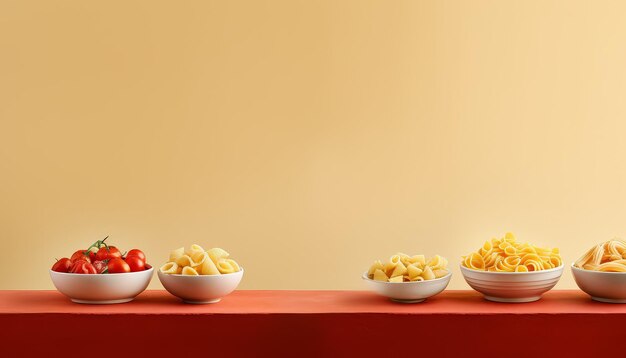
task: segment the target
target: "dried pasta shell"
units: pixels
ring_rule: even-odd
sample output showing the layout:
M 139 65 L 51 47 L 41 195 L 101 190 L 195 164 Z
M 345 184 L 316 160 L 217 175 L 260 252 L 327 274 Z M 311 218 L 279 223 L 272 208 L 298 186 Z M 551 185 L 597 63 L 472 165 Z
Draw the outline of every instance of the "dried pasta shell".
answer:
M 386 282 L 388 281 L 388 277 L 382 270 L 378 269 L 374 272 L 373 276 L 373 280 Z
M 230 256 L 229 253 L 224 250 L 220 248 L 213 248 L 205 252 L 209 253 L 208 254 L 211 260 L 217 265 L 217 264 L 220 259 L 227 258 Z
M 416 264 L 420 266 L 424 266 L 426 264 L 426 260 L 425 255 L 413 255 L 410 260 L 412 264 Z
M 192 244 L 190 247 L 190 251 L 192 252 L 197 251 L 201 252 L 205 252 L 206 250 L 203 249 L 200 245 L 196 244 Z
M 178 266 L 175 262 L 168 262 L 160 267 L 160 271 L 165 274 L 177 274 Z
M 236 272 L 236 268 L 232 266 L 231 262 L 225 259 L 221 259 L 217 262 L 216 266 L 219 271 L 223 274 L 233 273 Z
M 391 275 L 390 275 L 391 277 L 402 276 L 408 271 L 402 262 L 398 262 Z
M 174 262 L 178 260 L 178 258 L 182 257 L 184 254 L 184 247 L 180 247 L 180 248 L 171 251 L 169 257 L 169 261 L 174 261 Z
M 387 276 L 391 276 L 394 270 L 397 265 L 397 263 L 394 263 L 390 261 L 390 262 L 385 263 L 384 267 L 384 271 Z
M 193 268 L 189 266 L 187 266 L 183 268 L 182 273 L 184 275 L 192 275 L 196 276 L 199 275 L 197 271 Z
M 231 259 L 226 259 L 227 262 L 230 263 L 230 264 L 236 273 L 237 272 L 241 270 L 241 269 L 239 265 L 235 260 Z
M 178 258 L 176 261 L 177 264 L 182 267 L 189 266 L 193 266 L 194 262 L 192 258 L 188 255 L 185 254 Z
M 368 271 L 368 276 L 371 278 L 376 270 L 378 269 L 383 270 L 384 267 L 381 261 L 380 260 L 376 260 L 370 267 Z
M 210 260 L 207 253 L 203 251 L 193 251 L 191 256 L 192 262 L 192 266 L 195 267 L 200 266 L 204 261 L 208 259 Z
M 421 276 L 422 277 L 426 280 L 431 280 L 436 278 L 430 266 L 425 266 Z
M 423 270 L 414 265 L 409 265 L 407 268 L 408 276 L 411 281 L 413 281 L 417 279 L 422 274 Z
M 203 275 L 219 275 L 221 274 L 214 262 L 210 259 L 206 259 L 200 266 L 199 268 L 200 268 L 199 272 Z
M 445 276 L 448 275 L 449 271 L 445 269 L 436 269 L 438 270 L 433 270 L 433 272 L 435 276 L 435 278 L 440 278 Z

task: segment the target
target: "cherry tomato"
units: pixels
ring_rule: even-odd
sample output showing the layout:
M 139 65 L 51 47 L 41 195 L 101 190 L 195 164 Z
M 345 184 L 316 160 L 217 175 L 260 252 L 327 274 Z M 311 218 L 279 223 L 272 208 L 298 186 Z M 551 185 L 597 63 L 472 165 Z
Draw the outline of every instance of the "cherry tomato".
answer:
M 91 255 L 90 251 L 88 254 L 87 250 L 79 250 L 75 252 L 74 253 L 70 258 L 70 261 L 73 263 L 77 261 L 84 260 L 88 262 L 91 262 Z
M 96 270 L 93 265 L 89 262 L 85 260 L 79 260 L 74 262 L 72 266 L 70 271 L 71 273 L 84 274 L 97 274 Z
M 122 256 L 121 252 L 114 246 L 109 246 L 107 247 L 101 247 L 97 252 L 95 255 L 95 259 L 101 261 L 106 260 L 110 260 L 116 258 L 121 258 Z
M 98 250 L 99 249 L 95 247 L 91 247 L 89 252 L 90 262 L 92 262 L 96 261 L 96 254 Z
M 67 273 L 71 268 L 72 264 L 71 260 L 67 258 L 63 258 L 59 260 L 58 260 L 54 263 L 52 267 L 52 271 L 60 272 L 64 272 Z
M 145 263 L 140 257 L 136 256 L 129 256 L 131 257 L 126 257 L 125 261 L 128 265 L 130 267 L 130 271 L 133 272 L 141 271 L 145 270 Z
M 146 262 L 146 257 L 144 253 L 141 250 L 137 249 L 132 249 L 127 253 L 126 258 L 135 256 L 139 258 L 143 261 L 144 265 Z
M 125 273 L 130 272 L 130 267 L 123 259 L 119 258 L 115 258 L 111 260 L 110 260 L 107 265 L 108 269 L 108 273 Z
M 104 261 L 99 261 L 97 260 L 92 263 L 97 273 L 100 274 L 104 273 L 104 272 L 107 268 L 107 263 Z

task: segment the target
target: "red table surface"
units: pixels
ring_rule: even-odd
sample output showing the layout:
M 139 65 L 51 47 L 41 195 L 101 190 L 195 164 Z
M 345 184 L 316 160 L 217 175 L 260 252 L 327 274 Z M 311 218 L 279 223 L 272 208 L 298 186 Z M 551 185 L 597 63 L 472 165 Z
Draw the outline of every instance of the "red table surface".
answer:
M 1 356 L 12 357 L 40 354 L 48 357 L 77 352 L 77 348 L 106 339 L 127 355 L 138 353 L 143 357 L 177 356 L 208 357 L 218 354 L 234 357 L 283 356 L 316 357 L 339 356 L 412 356 L 424 354 L 438 354 L 443 357 L 461 355 L 470 357 L 547 355 L 596 357 L 617 352 L 617 356 L 624 356 L 619 339 L 626 324 L 626 305 L 597 303 L 580 291 L 550 291 L 538 302 L 517 304 L 485 302 L 478 293 L 471 291 L 447 291 L 420 304 L 398 304 L 364 291 L 236 291 L 215 305 L 187 305 L 164 291 L 146 291 L 130 303 L 114 305 L 88 305 L 74 304 L 56 291 L 0 291 L 0 330 Z

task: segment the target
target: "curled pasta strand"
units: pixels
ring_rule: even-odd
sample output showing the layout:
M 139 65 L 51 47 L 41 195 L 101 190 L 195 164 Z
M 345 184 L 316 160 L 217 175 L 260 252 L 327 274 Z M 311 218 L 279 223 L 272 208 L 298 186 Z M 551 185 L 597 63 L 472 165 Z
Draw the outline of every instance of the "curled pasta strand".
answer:
M 523 243 L 517 242 L 515 236 L 511 233 L 506 233 L 503 238 L 494 238 L 485 242 L 479 250 L 464 257 L 462 263 L 465 267 L 476 270 L 495 272 L 521 272 L 545 270 L 561 266 L 562 263 L 558 248 L 553 248 L 539 247 Z M 624 252 L 626 257 L 626 244 Z
M 626 242 L 619 239 L 614 239 L 596 245 L 585 253 L 582 257 L 575 261 L 574 266 L 586 270 L 595 270 L 605 272 L 626 272 Z

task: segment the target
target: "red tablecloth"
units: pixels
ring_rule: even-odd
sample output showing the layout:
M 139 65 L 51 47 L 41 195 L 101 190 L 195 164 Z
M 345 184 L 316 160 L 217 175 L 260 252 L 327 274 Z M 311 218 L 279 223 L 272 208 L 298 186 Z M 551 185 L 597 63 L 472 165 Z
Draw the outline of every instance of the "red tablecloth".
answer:
M 80 356 L 84 348 L 85 356 L 96 355 L 98 342 L 107 341 L 104 345 L 111 354 L 118 350 L 126 357 L 135 352 L 142 356 L 210 357 L 215 355 L 246 356 L 313 356 L 376 356 L 384 354 L 401 357 L 418 357 L 423 354 L 439 354 L 443 357 L 461 355 L 468 357 L 507 356 L 597 357 L 607 354 L 624 355 L 620 340 L 626 321 L 626 305 L 605 304 L 592 301 L 580 291 L 551 291 L 539 302 L 519 304 L 494 303 L 483 300 L 480 295 L 472 291 L 447 291 L 420 304 L 402 304 L 394 303 L 368 292 L 354 291 L 237 291 L 216 304 L 204 305 L 187 305 L 164 291 L 146 291 L 130 303 L 114 305 L 82 305 L 73 303 L 55 291 L 0 291 L 0 357 L 17 357 L 29 353 L 49 357 L 63 354 L 67 357 Z

